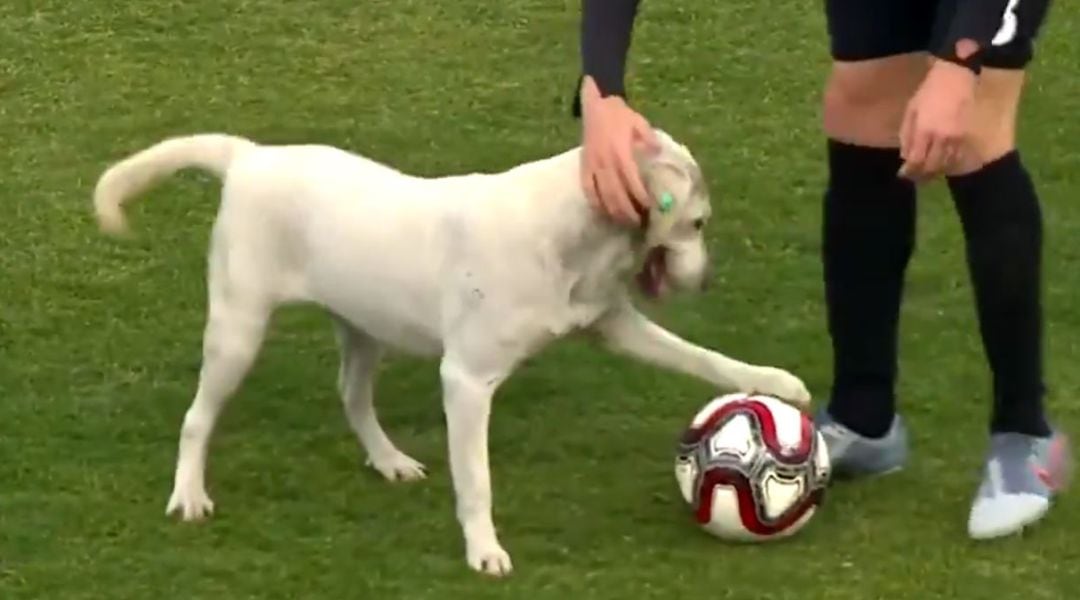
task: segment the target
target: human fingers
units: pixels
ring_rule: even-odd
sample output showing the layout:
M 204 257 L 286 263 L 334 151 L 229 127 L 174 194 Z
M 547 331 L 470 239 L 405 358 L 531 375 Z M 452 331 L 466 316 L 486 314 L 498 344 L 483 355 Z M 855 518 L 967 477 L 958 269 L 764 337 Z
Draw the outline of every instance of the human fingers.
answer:
M 933 139 L 929 132 L 916 127 L 914 132 L 911 136 L 904 162 L 900 169 L 900 176 L 915 180 L 919 179 L 925 175 L 925 163 L 932 144 Z
M 580 173 L 580 185 L 590 205 L 597 210 L 604 210 L 600 197 L 597 185 L 596 172 L 593 162 L 587 154 L 583 153 L 582 155 Z
M 948 163 L 948 156 L 953 153 L 955 144 L 948 138 L 944 137 L 934 136 L 931 140 L 923 167 L 921 180 L 925 181 L 933 178 L 941 174 Z
M 633 155 L 632 139 L 628 136 L 623 143 L 617 144 L 614 149 L 616 157 L 616 168 L 629 200 L 642 210 L 648 210 L 653 204 L 642 178 L 638 164 Z
M 655 131 L 649 122 L 643 116 L 638 113 L 634 113 L 632 128 L 635 142 L 641 144 L 646 152 L 654 153 L 660 150 L 660 143 Z
M 631 200 L 624 185 L 615 169 L 610 166 L 599 170 L 596 174 L 600 198 L 609 216 L 616 220 L 629 224 L 636 224 L 639 218 Z

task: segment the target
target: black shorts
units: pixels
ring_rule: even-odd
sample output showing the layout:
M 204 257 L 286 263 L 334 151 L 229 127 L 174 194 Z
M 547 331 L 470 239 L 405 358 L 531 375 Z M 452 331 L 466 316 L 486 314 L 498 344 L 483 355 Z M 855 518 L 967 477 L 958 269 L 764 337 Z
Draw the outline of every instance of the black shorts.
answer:
M 929 52 L 942 46 L 956 6 L 956 0 L 825 0 L 827 21 L 833 59 L 839 61 L 857 61 L 922 51 Z M 1013 0 L 1011 7 L 1012 16 L 1003 18 L 1003 26 L 1006 19 L 1015 18 L 1016 34 L 1008 43 L 987 48 L 983 55 L 982 65 L 1002 69 L 1023 69 L 1032 59 L 1035 39 L 1048 11 L 1050 0 Z

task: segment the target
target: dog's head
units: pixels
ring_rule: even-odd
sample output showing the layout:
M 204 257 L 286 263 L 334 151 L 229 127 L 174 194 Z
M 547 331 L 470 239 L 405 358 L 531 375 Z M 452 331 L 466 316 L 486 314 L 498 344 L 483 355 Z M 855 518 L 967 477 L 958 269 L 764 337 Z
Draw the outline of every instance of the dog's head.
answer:
M 709 193 L 700 168 L 690 151 L 663 131 L 655 130 L 660 149 L 654 153 L 638 155 L 637 160 L 642 177 L 650 194 L 657 202 L 642 218 L 642 266 L 637 278 L 643 292 L 652 297 L 659 297 L 669 290 L 700 290 L 706 285 L 709 259 L 703 231 L 712 213 Z

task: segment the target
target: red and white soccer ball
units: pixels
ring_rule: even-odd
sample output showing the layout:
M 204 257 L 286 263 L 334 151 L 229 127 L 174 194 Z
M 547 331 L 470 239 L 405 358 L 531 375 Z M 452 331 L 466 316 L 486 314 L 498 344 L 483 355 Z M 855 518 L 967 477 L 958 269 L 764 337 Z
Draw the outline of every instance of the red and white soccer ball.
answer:
M 822 501 L 831 470 L 824 440 L 809 416 L 776 398 L 758 395 L 732 394 L 713 399 L 695 417 L 681 438 L 675 464 L 675 474 L 682 496 L 693 509 L 697 522 L 708 532 L 726 540 L 739 541 L 764 541 L 788 537 L 804 527 Z

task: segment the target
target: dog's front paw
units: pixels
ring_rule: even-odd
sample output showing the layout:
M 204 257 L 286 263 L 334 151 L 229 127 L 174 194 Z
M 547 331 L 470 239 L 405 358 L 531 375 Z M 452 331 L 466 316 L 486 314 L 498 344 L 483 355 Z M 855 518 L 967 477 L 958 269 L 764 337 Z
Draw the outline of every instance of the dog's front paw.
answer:
M 367 465 L 373 468 L 383 475 L 386 479 L 393 482 L 398 481 L 407 482 L 420 480 L 426 478 L 426 466 L 399 451 L 395 450 L 386 456 L 370 457 L 367 461 Z
M 509 555 L 495 539 L 483 542 L 467 544 L 467 560 L 470 567 L 478 572 L 497 577 L 508 576 L 512 570 L 512 563 Z
M 802 380 L 789 372 L 775 367 L 754 367 L 751 377 L 747 379 L 746 392 L 757 393 L 776 397 L 801 409 L 809 408 L 811 401 L 811 394 Z
M 167 505 L 166 514 L 168 516 L 178 513 L 183 521 L 189 522 L 202 520 L 209 517 L 213 513 L 214 504 L 202 486 L 175 486 Z

